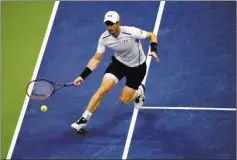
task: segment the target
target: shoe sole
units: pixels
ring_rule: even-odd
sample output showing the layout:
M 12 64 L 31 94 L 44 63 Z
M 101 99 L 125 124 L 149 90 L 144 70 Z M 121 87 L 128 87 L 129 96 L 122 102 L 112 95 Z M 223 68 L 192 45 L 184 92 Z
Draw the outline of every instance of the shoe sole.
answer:
M 76 131 L 81 133 L 85 131 L 85 129 L 84 128 L 78 129 L 77 128 L 73 126 L 73 125 L 72 123 L 71 128 L 72 128 L 76 130 Z

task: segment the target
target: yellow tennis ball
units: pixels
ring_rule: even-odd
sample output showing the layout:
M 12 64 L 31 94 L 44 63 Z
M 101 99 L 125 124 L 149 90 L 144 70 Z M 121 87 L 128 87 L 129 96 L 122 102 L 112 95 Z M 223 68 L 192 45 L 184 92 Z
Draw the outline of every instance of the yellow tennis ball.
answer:
M 48 111 L 47 110 L 47 106 L 46 105 L 42 105 L 41 107 L 41 111 L 44 112 Z

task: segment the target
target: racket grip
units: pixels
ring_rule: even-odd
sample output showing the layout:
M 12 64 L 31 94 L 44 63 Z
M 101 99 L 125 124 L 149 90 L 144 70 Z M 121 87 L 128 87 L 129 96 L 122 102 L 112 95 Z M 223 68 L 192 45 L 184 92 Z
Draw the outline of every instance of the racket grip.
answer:
M 65 86 L 75 86 L 74 83 L 75 82 L 69 82 L 71 83 L 66 83 Z

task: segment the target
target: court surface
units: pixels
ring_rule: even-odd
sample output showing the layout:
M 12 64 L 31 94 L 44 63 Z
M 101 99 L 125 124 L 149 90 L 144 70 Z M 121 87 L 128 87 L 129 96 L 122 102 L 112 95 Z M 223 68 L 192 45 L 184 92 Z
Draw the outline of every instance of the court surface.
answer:
M 106 68 L 110 62 L 113 51 L 108 48 L 100 65 L 81 87 L 63 89 L 46 101 L 30 101 L 25 104 L 26 110 L 22 124 L 18 125 L 19 133 L 15 133 L 16 143 L 12 143 L 8 156 L 14 159 L 33 158 L 68 158 L 107 159 L 136 158 L 140 159 L 159 158 L 235 159 L 236 151 L 236 62 L 235 38 L 236 32 L 236 2 L 165 2 L 161 19 L 157 21 L 157 14 L 160 9 L 160 2 L 61 2 L 55 10 L 56 15 L 53 24 L 43 55 L 38 72 L 34 73 L 37 78 L 44 78 L 59 82 L 69 82 L 74 80 L 84 68 L 96 50 L 99 36 L 105 29 L 103 22 L 104 14 L 110 10 L 116 10 L 121 16 L 121 25 L 135 26 L 142 29 L 153 32 L 154 27 L 160 22 L 158 33 L 159 44 L 158 51 L 161 63 L 156 63 L 154 59 L 151 60 L 146 82 L 146 101 L 143 108 L 137 112 L 132 104 L 128 105 L 119 104 L 119 95 L 125 83 L 124 79 L 103 100 L 100 107 L 89 122 L 87 130 L 84 134 L 79 134 L 70 128 L 71 123 L 78 119 L 84 111 L 90 98 L 99 86 Z M 144 53 L 148 53 L 149 41 L 143 41 Z M 40 106 L 44 104 L 48 106 L 48 111 L 43 114 L 40 110 Z

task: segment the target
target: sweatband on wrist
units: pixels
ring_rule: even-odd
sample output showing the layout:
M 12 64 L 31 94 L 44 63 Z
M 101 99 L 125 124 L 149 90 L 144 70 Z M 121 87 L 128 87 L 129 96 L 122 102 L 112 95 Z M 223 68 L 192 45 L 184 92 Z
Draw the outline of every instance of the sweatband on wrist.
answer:
M 83 80 L 89 76 L 92 72 L 92 70 L 87 67 L 86 67 L 82 73 L 80 75 L 83 79 Z
M 153 42 L 150 44 L 151 50 L 152 51 L 156 53 L 157 53 L 157 43 L 156 42 Z

